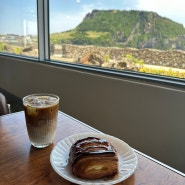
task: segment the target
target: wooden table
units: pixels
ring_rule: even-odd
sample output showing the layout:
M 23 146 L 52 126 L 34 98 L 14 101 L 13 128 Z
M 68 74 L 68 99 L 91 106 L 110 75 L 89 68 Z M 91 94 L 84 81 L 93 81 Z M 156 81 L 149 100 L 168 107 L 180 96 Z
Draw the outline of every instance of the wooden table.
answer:
M 67 181 L 58 175 L 53 169 L 50 163 L 50 154 L 52 149 L 57 142 L 62 139 L 70 135 L 78 133 L 87 132 L 97 132 L 97 130 L 59 111 L 59 117 L 57 131 L 55 140 L 54 144 L 50 146 L 43 149 L 37 149 L 31 146 L 28 137 L 25 123 L 24 112 L 19 112 L 0 117 L 0 185 L 67 185 L 72 185 L 73 183 Z M 182 174 L 172 170 L 151 159 L 141 153 L 136 151 L 138 159 L 138 165 L 134 174 L 126 180 L 118 184 L 121 185 L 185 185 L 185 177 L 183 173 Z

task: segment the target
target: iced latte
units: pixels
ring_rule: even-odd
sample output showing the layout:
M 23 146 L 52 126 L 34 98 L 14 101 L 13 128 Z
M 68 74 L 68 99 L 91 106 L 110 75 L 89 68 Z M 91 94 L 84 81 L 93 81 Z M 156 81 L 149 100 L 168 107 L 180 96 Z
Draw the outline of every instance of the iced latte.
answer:
M 29 95 L 23 98 L 23 102 L 25 115 L 26 123 L 28 134 L 31 144 L 35 147 L 39 148 L 43 148 L 53 143 L 55 136 L 57 124 L 58 113 L 59 101 L 59 97 L 55 95 L 45 94 L 32 94 L 34 95 Z

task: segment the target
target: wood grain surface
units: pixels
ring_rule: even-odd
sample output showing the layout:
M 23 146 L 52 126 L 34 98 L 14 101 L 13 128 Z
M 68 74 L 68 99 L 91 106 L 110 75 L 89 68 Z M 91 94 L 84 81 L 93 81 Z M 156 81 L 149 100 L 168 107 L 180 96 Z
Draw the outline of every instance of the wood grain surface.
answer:
M 62 139 L 73 134 L 87 132 L 96 132 L 96 130 L 81 122 L 59 111 L 58 124 L 56 136 L 54 144 L 47 147 L 43 149 L 37 149 L 31 146 L 28 137 L 25 123 L 24 112 L 19 112 L 4 116 L 0 116 L 0 185 L 70 185 L 74 184 L 68 181 L 67 181 L 58 175 L 53 169 L 50 163 L 50 154 L 55 144 Z M 135 172 L 131 177 L 124 181 L 118 184 L 121 185 L 185 185 L 185 177 L 163 166 L 136 152 L 138 157 L 138 165 Z

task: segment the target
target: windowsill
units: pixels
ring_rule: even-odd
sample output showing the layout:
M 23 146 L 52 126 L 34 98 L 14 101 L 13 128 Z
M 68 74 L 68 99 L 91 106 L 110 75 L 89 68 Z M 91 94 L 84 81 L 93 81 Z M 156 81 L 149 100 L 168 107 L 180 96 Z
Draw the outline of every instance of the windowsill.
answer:
M 185 84 L 185 80 L 183 79 L 157 75 L 144 73 L 140 73 L 126 70 L 124 71 L 112 69 L 107 69 L 99 67 L 93 66 L 87 66 L 76 63 L 71 64 L 71 63 L 64 62 L 60 61 L 53 61 L 47 60 L 43 61 L 39 61 L 38 58 L 34 58 L 26 56 L 18 56 L 11 54 L 0 53 L 0 56 L 6 57 L 10 57 L 16 59 L 26 60 L 30 62 L 33 62 L 41 64 L 59 67 L 86 72 L 92 74 L 102 75 L 107 77 L 114 78 L 130 80 L 136 81 L 142 83 L 149 83 L 155 85 L 159 85 L 172 88 L 176 88 L 182 90 L 184 90 Z

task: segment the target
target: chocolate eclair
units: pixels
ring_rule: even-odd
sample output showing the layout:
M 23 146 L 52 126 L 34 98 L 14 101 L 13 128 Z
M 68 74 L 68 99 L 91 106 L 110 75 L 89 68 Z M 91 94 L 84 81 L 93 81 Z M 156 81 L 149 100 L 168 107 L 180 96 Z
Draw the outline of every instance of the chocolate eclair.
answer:
M 97 179 L 110 177 L 114 177 L 118 172 L 118 156 L 116 150 L 110 142 L 109 142 L 105 139 L 93 137 L 86 137 L 88 138 L 81 139 L 75 142 L 71 147 L 69 155 L 69 162 L 71 166 L 72 172 L 75 176 L 85 179 Z

